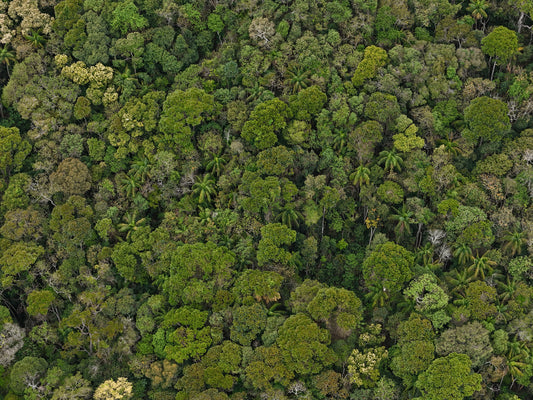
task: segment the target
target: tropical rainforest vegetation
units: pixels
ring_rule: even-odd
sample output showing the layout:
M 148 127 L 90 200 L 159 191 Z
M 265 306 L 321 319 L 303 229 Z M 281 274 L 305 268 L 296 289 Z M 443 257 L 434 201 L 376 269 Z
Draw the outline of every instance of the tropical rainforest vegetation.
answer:
M 533 399 L 533 0 L 25 0 L 0 0 L 0 399 L 94 399 L 213 400 L 357 399 L 382 400 Z

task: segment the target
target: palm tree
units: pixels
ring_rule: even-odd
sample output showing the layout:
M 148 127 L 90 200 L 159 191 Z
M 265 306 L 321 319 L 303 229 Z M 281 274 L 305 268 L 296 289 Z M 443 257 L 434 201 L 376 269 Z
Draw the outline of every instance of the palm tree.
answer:
M 370 170 L 369 168 L 362 165 L 361 165 L 356 168 L 356 169 L 350 176 L 350 178 L 354 186 L 359 186 L 359 189 L 363 184 L 368 185 L 369 185 L 370 181 Z
M 212 200 L 211 196 L 215 193 L 215 179 L 209 174 L 205 174 L 202 179 L 197 181 L 193 186 L 193 193 L 198 199 L 198 204 L 209 204 Z
M 469 283 L 473 281 L 472 275 L 465 269 L 461 270 L 454 269 L 447 274 L 445 278 L 446 282 L 448 283 L 451 288 L 451 293 L 456 293 L 460 295 L 465 295 L 465 290 Z
M 516 254 L 520 255 L 522 251 L 522 247 L 527 241 L 526 236 L 525 238 L 525 233 L 517 230 L 512 231 L 514 232 L 508 232 L 504 237 L 505 243 L 503 246 L 503 250 L 508 253 L 509 253 L 512 258 Z
M 468 244 L 464 243 L 460 243 L 455 246 L 455 251 L 454 249 L 453 255 L 457 260 L 459 264 L 460 265 L 464 265 L 466 264 L 473 259 L 473 255 L 472 250 Z
M 369 293 L 365 294 L 365 299 L 370 303 L 373 308 L 378 307 L 384 307 L 390 297 L 388 291 L 380 283 L 376 283 L 369 288 Z
M 143 225 L 147 222 L 146 218 L 137 219 L 137 210 L 132 213 L 126 213 L 123 218 L 123 223 L 118 224 L 118 232 L 127 232 L 126 239 L 129 239 L 132 233 L 139 229 Z
M 32 30 L 30 34 L 25 36 L 26 38 L 34 47 L 38 48 L 42 48 L 46 42 L 44 38 L 41 34 L 41 30 L 37 30 L 37 31 Z
M 335 134 L 333 140 L 333 148 L 340 153 L 343 154 L 343 151 L 347 143 L 347 133 L 345 130 L 341 129 L 335 129 Z
M 280 211 L 276 218 L 276 219 L 281 221 L 285 225 L 292 229 L 293 226 L 298 227 L 299 225 L 299 221 L 303 218 L 301 213 L 294 209 L 293 205 L 287 205 Z
M 508 275 L 505 283 L 501 282 L 498 282 L 498 286 L 500 294 L 500 299 L 504 302 L 508 302 L 513 296 L 517 289 L 517 286 L 515 280 L 510 280 Z
M 8 77 L 10 77 L 10 73 L 9 68 L 10 63 L 15 61 L 16 59 L 15 55 L 12 51 L 8 50 L 8 48 L 6 44 L 1 50 L 0 48 L 0 63 L 5 64 L 6 66 Z
M 307 87 L 310 82 L 309 78 L 310 72 L 299 67 L 294 68 L 287 69 L 287 82 L 291 89 L 292 93 L 295 93 Z
M 471 13 L 471 16 L 475 19 L 476 23 L 475 24 L 477 29 L 478 24 L 478 20 L 479 21 L 482 19 L 487 17 L 486 9 L 488 8 L 488 4 L 483 0 L 471 0 L 470 3 L 467 8 L 467 11 Z
M 419 248 L 416 254 L 416 262 L 424 266 L 428 265 L 432 263 L 433 263 L 434 252 L 434 248 L 431 243 L 426 243 L 424 246 Z
M 260 85 L 258 81 L 257 80 L 252 88 L 248 89 L 250 93 L 246 100 L 250 102 L 253 101 L 260 99 L 266 89 L 262 86 Z
M 474 258 L 472 264 L 468 267 L 469 271 L 473 272 L 473 276 L 476 278 L 481 277 L 484 281 L 485 277 L 485 273 L 492 271 L 492 267 L 497 263 L 491 260 L 486 256 L 484 255 L 480 257 L 479 256 Z
M 149 160 L 145 157 L 141 159 L 137 159 L 133 161 L 131 167 L 132 171 L 134 171 L 134 175 L 133 173 L 134 178 L 139 179 L 141 183 L 144 183 L 150 176 L 150 165 Z
M 395 231 L 397 239 L 401 238 L 405 234 L 411 235 L 411 229 L 410 224 L 414 222 L 413 217 L 413 212 L 406 209 L 405 205 L 403 205 L 401 210 L 396 210 L 397 214 L 393 215 L 391 219 L 397 220 L 398 222 L 395 228 Z
M 206 164 L 206 168 L 209 172 L 213 173 L 217 176 L 220 176 L 222 169 L 223 165 L 226 164 L 227 161 L 224 156 L 218 155 L 213 154 L 211 160 Z
M 213 223 L 212 216 L 213 216 L 213 212 L 209 208 L 200 206 L 199 208 L 198 217 L 201 225 L 209 225 Z
M 391 174 L 395 168 L 400 173 L 403 166 L 403 160 L 399 154 L 397 153 L 395 149 L 389 150 L 391 151 L 385 150 L 379 153 L 379 157 L 379 161 L 378 159 L 379 164 L 384 164 L 385 171 L 389 170 L 389 174 Z
M 513 379 L 511 386 L 512 387 L 515 381 L 520 377 L 524 375 L 524 370 L 528 365 L 527 361 L 530 357 L 530 351 L 525 342 L 521 341 L 517 341 L 516 338 L 511 342 L 509 342 L 508 347 L 508 352 L 506 356 L 507 361 L 507 365 L 509 368 L 509 373 Z
M 137 190 L 140 186 L 140 183 L 134 175 L 130 176 L 131 175 L 125 175 L 125 177 L 121 179 L 122 189 L 126 194 L 127 197 L 131 198 L 135 197 Z
M 441 139 L 437 141 L 437 144 L 444 146 L 444 150 L 448 153 L 453 156 L 456 156 L 463 152 L 461 148 L 459 146 L 454 137 L 453 133 L 450 132 L 445 139 Z
M 468 6 L 467 11 L 471 13 L 472 17 L 476 20 L 479 20 L 487 17 L 487 14 L 485 10 L 488 8 L 488 4 L 486 4 L 485 0 L 472 0 Z
M 508 306 L 505 304 L 499 301 L 497 301 L 495 305 L 497 313 L 495 317 L 496 320 L 502 322 L 506 323 L 508 320 Z
M 287 313 L 287 311 L 283 309 L 283 305 L 280 303 L 274 303 L 268 310 L 267 315 L 270 316 L 279 316 L 286 315 Z

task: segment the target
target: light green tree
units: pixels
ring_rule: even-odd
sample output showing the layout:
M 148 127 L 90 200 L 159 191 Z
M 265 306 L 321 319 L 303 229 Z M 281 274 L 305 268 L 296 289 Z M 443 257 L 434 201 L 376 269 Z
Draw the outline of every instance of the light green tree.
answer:
M 434 360 L 426 371 L 420 374 L 416 383 L 416 387 L 423 393 L 423 398 L 427 400 L 461 400 L 471 395 L 476 391 L 481 389 L 481 375 L 471 371 L 471 360 L 467 355 L 463 354 L 451 353 L 450 355 Z
M 498 26 L 481 41 L 482 47 L 482 51 L 494 59 L 491 75 L 491 80 L 493 79 L 495 68 L 498 62 L 503 63 L 509 63 L 518 51 L 518 38 L 516 32 L 513 31 L 503 26 Z

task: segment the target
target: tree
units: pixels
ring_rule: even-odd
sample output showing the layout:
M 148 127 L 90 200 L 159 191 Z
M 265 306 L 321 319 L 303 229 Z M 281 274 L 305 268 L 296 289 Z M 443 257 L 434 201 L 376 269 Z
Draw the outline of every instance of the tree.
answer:
M 16 395 L 23 395 L 26 388 L 37 389 L 40 387 L 40 379 L 47 370 L 48 364 L 45 359 L 31 356 L 27 356 L 15 363 L 11 369 L 10 378 L 10 382 L 11 388 Z
M 259 104 L 255 108 L 251 113 L 249 119 L 245 122 L 240 135 L 251 144 L 253 144 L 257 149 L 261 150 L 274 146 L 278 140 L 277 133 L 287 126 L 286 118 L 290 116 L 290 110 L 287 104 L 276 98 Z
M 503 248 L 504 251 L 510 254 L 511 258 L 522 253 L 522 248 L 526 241 L 526 237 L 523 231 L 514 230 L 513 232 L 509 232 L 502 238 L 505 242 Z
M 81 249 L 86 245 L 90 245 L 90 240 L 95 238 L 94 233 L 91 227 L 91 221 L 93 214 L 92 208 L 86 204 L 86 199 L 79 196 L 71 196 L 65 203 L 54 207 L 49 221 L 49 225 L 52 241 L 50 241 L 58 255 L 67 258 L 70 254 L 75 253 Z
M 132 0 L 126 0 L 126 1 L 118 3 L 112 13 L 112 18 L 110 24 L 111 28 L 124 36 L 129 30 L 138 30 L 147 26 L 148 22 L 145 17 L 139 14 L 139 10 Z
M 426 371 L 420 374 L 416 383 L 416 387 L 423 393 L 424 399 L 431 400 L 461 400 L 468 396 L 470 396 L 476 391 L 481 389 L 481 375 L 471 371 L 471 360 L 467 355 L 463 354 L 451 353 L 450 355 L 440 358 L 434 360 Z
M 10 77 L 10 73 L 9 68 L 10 63 L 15 61 L 16 59 L 15 54 L 11 51 L 8 49 L 8 45 L 7 44 L 1 49 L 0 50 L 0 63 L 4 64 L 6 67 L 8 78 Z
M 199 125 L 204 121 L 209 119 L 211 115 L 215 112 L 216 106 L 213 95 L 208 94 L 204 90 L 194 87 L 183 91 L 179 89 L 169 94 L 163 104 L 163 109 L 159 123 L 159 128 L 164 135 L 163 141 L 160 145 L 164 147 L 170 145 L 177 145 L 182 153 L 187 153 L 193 150 L 193 144 L 191 140 L 193 135 L 193 128 Z
M 400 173 L 404 163 L 402 157 L 396 152 L 396 148 L 391 150 L 385 150 L 380 152 L 379 156 L 378 163 L 384 165 L 384 169 L 389 171 L 389 174 L 392 174 L 393 170 L 397 169 Z
M 405 205 L 403 205 L 401 210 L 397 211 L 397 214 L 393 215 L 392 218 L 398 221 L 398 222 L 395 228 L 396 238 L 398 239 L 402 238 L 405 234 L 410 235 L 411 233 L 411 229 L 410 224 L 414 222 L 413 216 L 412 212 L 406 209 Z
M 294 376 L 294 372 L 285 365 L 282 353 L 279 347 L 274 345 L 269 347 L 261 346 L 256 349 L 252 355 L 251 361 L 246 367 L 244 371 L 245 375 L 245 385 L 263 391 L 271 387 L 271 382 L 287 385 Z
M 263 173 L 269 175 L 286 176 L 292 174 L 292 169 L 294 165 L 294 152 L 290 151 L 284 146 L 276 146 L 264 150 L 259 153 L 257 159 L 257 163 Z
M 441 356 L 445 356 L 454 353 L 460 353 L 468 355 L 474 368 L 478 368 L 489 359 L 493 352 L 489 336 L 489 331 L 482 326 L 479 322 L 476 321 L 471 323 L 446 330 L 442 334 L 436 341 L 436 352 Z
M 144 45 L 145 39 L 141 33 L 137 32 L 131 32 L 133 33 L 128 33 L 127 37 L 119 39 L 115 42 L 113 49 L 120 55 L 130 62 L 133 67 L 134 74 L 137 74 L 137 68 L 141 67 L 143 63 L 142 56 L 145 49 Z
M 348 360 L 348 372 L 350 377 L 350 381 L 358 386 L 369 387 L 374 387 L 380 376 L 379 370 L 380 364 L 388 355 L 388 351 L 383 347 L 367 348 L 363 352 L 358 349 L 354 349 Z
M 413 122 L 412 120 L 403 114 L 396 119 L 396 126 L 395 128 L 398 133 L 393 136 L 394 144 L 394 148 L 404 153 L 408 153 L 415 149 L 423 149 L 425 142 L 423 138 L 417 136 L 418 128 Z
M 97 387 L 94 393 L 94 400 L 125 400 L 130 399 L 133 395 L 133 385 L 125 377 L 121 377 L 116 380 L 107 380 Z
M 31 208 L 26 209 L 16 209 L 6 212 L 4 216 L 5 220 L 4 225 L 0 228 L 0 232 L 4 237 L 14 241 L 27 240 L 40 240 L 43 236 L 43 228 L 45 225 L 45 218 L 40 212 Z
M 283 281 L 283 277 L 277 273 L 272 271 L 248 270 L 243 271 L 236 280 L 232 290 L 236 298 L 243 304 L 253 304 L 253 302 L 263 301 L 267 304 L 280 299 L 281 298 L 280 291 L 281 285 Z
M 9 367 L 14 360 L 18 351 L 23 347 L 25 334 L 24 330 L 17 325 L 10 322 L 0 324 L 0 348 L 1 352 L 0 359 L 0 367 Z
M 277 263 L 282 265 L 286 265 L 290 263 L 293 255 L 287 250 L 280 246 L 290 246 L 296 239 L 296 232 L 284 225 L 279 223 L 272 223 L 261 228 L 261 239 L 258 244 L 257 257 L 258 265 L 263 266 L 270 263 Z
M 29 271 L 43 253 L 44 255 L 44 248 L 34 243 L 16 242 L 5 249 L 0 259 L 0 266 L 2 270 L 1 283 L 3 287 L 10 287 L 16 276 L 22 273 Z
M 311 316 L 315 321 L 325 323 L 333 336 L 343 338 L 349 336 L 358 325 L 362 317 L 362 304 L 359 298 L 356 297 L 354 293 L 346 289 L 336 288 L 323 288 L 319 289 L 315 296 L 308 304 L 307 310 Z
M 50 181 L 52 192 L 63 192 L 66 196 L 75 195 L 84 195 L 91 187 L 91 183 L 92 179 L 89 171 L 86 165 L 77 158 L 67 158 L 60 163 L 56 171 L 50 175 Z
M 276 342 L 281 351 L 284 362 L 289 370 L 301 375 L 316 374 L 332 364 L 336 359 L 335 353 L 328 346 L 330 343 L 330 335 L 328 331 L 321 328 L 306 315 L 300 313 L 295 315 L 290 316 L 279 329 Z
M 376 76 L 378 69 L 385 66 L 388 60 L 387 52 L 383 49 L 379 47 L 371 45 L 365 48 L 364 52 L 364 56 L 363 60 L 359 63 L 352 79 L 352 83 L 356 86 L 361 86 L 365 81 L 365 80 L 374 78 Z
M 66 355 L 72 356 L 85 354 L 98 357 L 99 362 L 109 357 L 109 349 L 113 340 L 118 334 L 124 330 L 125 324 L 116 314 L 111 317 L 105 315 L 102 311 L 107 304 L 105 302 L 106 294 L 103 290 L 92 288 L 91 289 L 80 293 L 68 316 L 64 317 L 60 322 L 59 329 L 63 329 L 68 333 L 64 343 L 63 349 Z
M 428 274 L 424 274 L 412 281 L 409 286 L 404 292 L 405 296 L 415 301 L 415 308 L 426 316 L 428 314 L 444 308 L 448 303 L 448 296 L 444 291 L 437 283 L 437 279 L 432 275 Z
M 380 143 L 383 137 L 383 127 L 378 121 L 365 121 L 352 130 L 348 132 L 347 145 L 348 149 L 357 153 L 357 156 L 360 163 L 366 162 L 372 158 L 376 144 Z
M 367 288 L 378 283 L 382 284 L 384 289 L 392 293 L 396 293 L 400 291 L 404 283 L 410 279 L 413 275 L 411 268 L 414 262 L 414 255 L 403 247 L 392 242 L 387 242 L 377 246 L 364 261 L 362 268 Z
M 200 181 L 199 179 L 194 183 L 192 192 L 197 198 L 199 205 L 209 205 L 212 201 L 211 196 L 216 193 L 215 188 L 215 179 L 209 174 L 205 174 Z
M 516 32 L 502 26 L 498 26 L 481 41 L 482 47 L 482 51 L 486 54 L 495 59 L 491 75 L 491 80 L 493 79 L 494 71 L 498 60 L 499 62 L 505 63 L 509 63 L 513 57 L 518 53 L 518 40 Z
M 465 110 L 464 115 L 464 119 L 467 125 L 468 129 L 463 130 L 462 135 L 467 139 L 474 142 L 479 139 L 491 142 L 501 140 L 504 135 L 509 131 L 511 127 L 508 114 L 509 110 L 507 104 L 497 99 L 493 99 L 487 96 L 484 96 L 473 99 Z
M 64 381 L 64 383 L 55 390 L 52 395 L 51 400 L 75 400 L 90 399 L 93 392 L 89 381 L 83 378 L 80 372 L 75 373 L 77 374 L 67 377 Z
M 167 262 L 169 275 L 161 284 L 163 291 L 168 297 L 169 303 L 174 306 L 180 303 L 201 305 L 211 303 L 217 291 L 228 288 L 233 272 L 232 268 L 235 263 L 235 255 L 230 251 L 211 242 L 206 243 L 184 244 L 166 256 L 171 260 Z
M 509 0 L 509 4 L 514 8 L 518 10 L 519 16 L 517 23 L 518 34 L 520 34 L 522 29 L 524 26 L 524 21 L 526 16 L 533 17 L 533 3 L 529 0 Z
M 496 262 L 492 261 L 485 255 L 476 257 L 472 258 L 472 263 L 469 267 L 469 272 L 473 272 L 473 276 L 476 278 L 480 277 L 483 281 L 485 278 L 485 273 L 488 272 L 490 273 L 492 270 L 492 266 L 496 266 Z
M 235 309 L 232 314 L 233 318 L 233 322 L 231 326 L 230 333 L 231 340 L 238 343 L 243 346 L 250 346 L 253 340 L 265 329 L 267 321 L 267 311 L 263 305 L 255 303 L 249 306 L 242 306 Z
M 412 387 L 418 374 L 426 370 L 429 366 L 434 358 L 435 347 L 431 341 L 425 340 L 403 340 L 400 338 L 398 345 L 399 351 L 395 353 L 391 361 L 391 368 L 394 374 L 399 377 L 402 378 L 406 387 Z
M 354 186 L 355 186 L 360 188 L 363 184 L 368 185 L 370 184 L 370 170 L 369 168 L 362 165 L 359 165 L 355 171 L 350 175 L 350 178 Z
M 14 169 L 16 171 L 21 169 L 23 161 L 31 151 L 31 145 L 21 137 L 18 127 L 7 128 L 0 125 L 0 171 L 3 178 L 7 178 Z
M 394 204 L 398 204 L 403 202 L 404 195 L 404 191 L 401 186 L 397 183 L 391 180 L 387 180 L 380 185 L 377 190 L 377 194 L 379 199 L 385 203 Z
M 272 36 L 276 33 L 274 23 L 266 18 L 262 17 L 254 18 L 250 24 L 248 29 L 250 37 L 254 40 L 258 42 L 261 47 L 269 47 Z
M 369 99 L 365 106 L 364 113 L 367 118 L 377 121 L 387 126 L 388 126 L 400 116 L 400 109 L 397 98 L 393 95 L 387 93 L 375 92 L 371 94 Z
M 126 232 L 126 239 L 129 240 L 133 232 L 136 231 L 148 221 L 145 217 L 137 219 L 137 209 L 132 213 L 126 213 L 123 218 L 124 222 L 120 223 L 117 227 L 119 232 Z
M 185 306 L 178 309 L 173 309 L 165 315 L 163 323 L 157 332 L 153 336 L 153 342 L 155 353 L 179 364 L 190 359 L 198 360 L 201 356 L 205 354 L 212 343 L 211 331 L 211 327 L 205 325 L 208 318 L 208 312 L 199 310 L 188 306 Z
M 33 290 L 28 296 L 27 301 L 28 305 L 27 308 L 28 314 L 32 316 L 41 315 L 46 315 L 51 304 L 55 299 L 55 295 L 51 291 L 47 290 Z
M 146 282 L 147 275 L 145 270 L 139 261 L 139 254 L 134 245 L 127 242 L 122 242 L 115 244 L 111 257 L 116 268 L 120 275 L 128 281 L 133 282 L 142 283 Z
M 494 304 L 497 297 L 497 292 L 495 288 L 487 285 L 484 281 L 475 281 L 470 283 L 469 283 L 465 290 L 465 297 L 468 302 L 468 310 L 470 311 L 472 318 L 479 320 L 484 320 L 496 314 L 497 310 Z

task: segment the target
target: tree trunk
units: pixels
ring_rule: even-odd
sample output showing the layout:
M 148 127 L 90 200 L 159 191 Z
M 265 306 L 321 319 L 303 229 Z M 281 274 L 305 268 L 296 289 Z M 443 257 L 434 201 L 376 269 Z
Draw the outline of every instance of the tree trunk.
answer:
M 495 72 L 495 69 L 497 64 L 495 60 L 494 62 L 491 74 L 490 80 L 491 80 L 492 82 L 493 78 Z
M 517 30 L 518 34 L 520 34 L 523 26 L 523 21 L 525 17 L 525 13 L 524 12 L 520 12 L 520 16 L 517 23 Z
M 321 241 L 322 239 L 324 234 L 325 220 L 325 207 L 324 205 L 323 210 L 322 224 L 321 229 Z
M 416 237 L 416 242 L 415 244 L 416 248 L 419 248 L 421 244 L 421 235 L 423 224 L 421 223 L 419 223 Z

